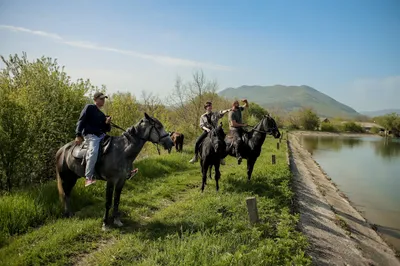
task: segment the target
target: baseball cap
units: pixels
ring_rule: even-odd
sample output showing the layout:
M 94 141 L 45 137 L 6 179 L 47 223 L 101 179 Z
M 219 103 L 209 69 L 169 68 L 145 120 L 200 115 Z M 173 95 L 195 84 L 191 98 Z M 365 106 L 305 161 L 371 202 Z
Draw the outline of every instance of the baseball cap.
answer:
M 208 108 L 207 107 L 212 105 L 212 102 L 209 101 L 205 103 L 204 108 Z
M 94 101 L 95 100 L 99 98 L 102 99 L 107 98 L 109 97 L 105 95 L 101 92 L 96 92 L 93 97 Z

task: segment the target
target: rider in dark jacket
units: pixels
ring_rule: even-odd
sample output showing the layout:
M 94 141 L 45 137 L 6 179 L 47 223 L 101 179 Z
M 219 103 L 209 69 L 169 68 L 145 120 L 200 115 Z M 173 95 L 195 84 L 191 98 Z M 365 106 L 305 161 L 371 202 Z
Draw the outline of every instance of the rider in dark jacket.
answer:
M 85 187 L 95 183 L 97 181 L 93 178 L 94 174 L 94 168 L 96 163 L 101 141 L 105 135 L 105 133 L 111 131 L 111 126 L 110 124 L 111 120 L 110 116 L 106 117 L 106 115 L 99 109 L 103 107 L 105 102 L 105 98 L 109 98 L 100 92 L 95 92 L 93 99 L 95 104 L 89 104 L 85 106 L 80 115 L 78 122 L 77 122 L 75 143 L 79 145 L 81 144 L 84 138 L 88 145 L 88 149 L 86 154 Z

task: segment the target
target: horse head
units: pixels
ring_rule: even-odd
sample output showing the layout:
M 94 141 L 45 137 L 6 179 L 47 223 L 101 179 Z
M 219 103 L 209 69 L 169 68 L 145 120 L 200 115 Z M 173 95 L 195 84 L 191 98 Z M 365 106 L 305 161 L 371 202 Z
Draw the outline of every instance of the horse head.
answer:
M 211 143 L 216 153 L 222 153 L 224 152 L 226 148 L 226 144 L 224 140 L 226 135 L 224 131 L 223 130 L 222 123 L 220 123 L 220 125 L 215 128 L 214 128 L 209 132 L 209 136 L 211 140 Z
M 262 120 L 261 120 L 258 128 L 257 129 L 257 130 L 262 131 L 268 134 L 273 136 L 275 139 L 280 138 L 281 134 L 279 131 L 278 127 L 274 119 L 268 114 L 269 115 L 265 115 Z
M 165 149 L 170 150 L 173 146 L 173 142 L 170 136 L 166 131 L 162 123 L 157 119 L 150 116 L 146 113 L 144 113 L 144 118 L 136 125 L 135 129 L 140 138 L 144 140 L 149 141 L 156 144 L 161 144 Z

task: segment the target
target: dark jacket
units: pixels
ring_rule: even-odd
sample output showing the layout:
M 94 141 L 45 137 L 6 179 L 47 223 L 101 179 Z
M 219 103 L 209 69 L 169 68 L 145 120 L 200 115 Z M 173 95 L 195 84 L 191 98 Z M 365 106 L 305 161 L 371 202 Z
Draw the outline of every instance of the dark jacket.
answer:
M 104 113 L 94 104 L 87 104 L 84 108 L 81 113 L 78 121 L 76 131 L 76 136 L 80 136 L 89 134 L 93 134 L 99 136 L 104 133 L 111 131 L 111 125 L 105 123 L 106 117 Z

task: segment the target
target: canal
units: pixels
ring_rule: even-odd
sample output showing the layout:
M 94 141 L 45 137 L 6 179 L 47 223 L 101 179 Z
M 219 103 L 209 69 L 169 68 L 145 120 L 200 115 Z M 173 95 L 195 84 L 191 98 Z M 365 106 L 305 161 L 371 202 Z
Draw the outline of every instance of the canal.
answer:
M 357 137 L 327 136 L 302 136 L 300 139 L 302 145 L 311 153 L 313 157 L 333 180 L 340 190 L 346 194 L 352 203 L 368 221 L 377 225 L 378 229 L 384 239 L 390 244 L 394 246 L 396 250 L 400 251 L 400 140 L 396 139 L 388 139 L 373 136 Z

